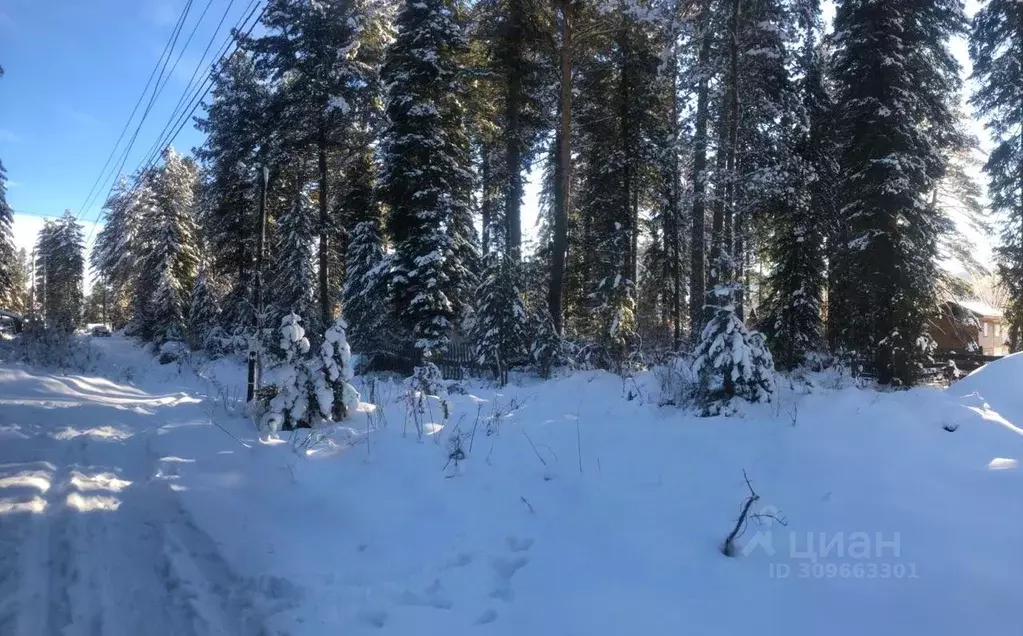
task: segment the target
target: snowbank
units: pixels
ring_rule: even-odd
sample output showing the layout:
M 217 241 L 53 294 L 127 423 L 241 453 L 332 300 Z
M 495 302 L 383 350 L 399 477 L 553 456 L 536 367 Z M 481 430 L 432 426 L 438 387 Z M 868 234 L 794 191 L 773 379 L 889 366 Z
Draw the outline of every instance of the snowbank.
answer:
M 167 454 L 196 460 L 179 466 L 183 501 L 222 547 L 226 558 L 264 588 L 272 608 L 269 626 L 293 634 L 720 634 L 755 632 L 802 634 L 980 633 L 1013 629 L 1023 553 L 1018 541 L 1023 480 L 1015 466 L 1023 439 L 948 393 L 928 388 L 884 395 L 851 388 L 805 396 L 782 392 L 778 404 L 751 407 L 743 418 L 694 418 L 655 404 L 657 387 L 651 374 L 629 381 L 604 373 L 583 373 L 543 383 L 529 381 L 500 390 L 471 386 L 465 395 L 451 395 L 452 415 L 447 426 L 437 420 L 420 440 L 404 408 L 402 385 L 356 386 L 363 396 L 376 395 L 379 409 L 363 408 L 332 453 L 301 459 L 286 445 L 266 446 L 237 429 L 248 450 L 215 429 L 200 429 L 164 436 Z M 766 517 L 763 525 L 750 524 L 739 542 L 741 555 L 730 560 L 718 551 L 746 495 L 745 470 L 761 499 L 753 509 Z M 451 438 L 456 430 L 466 459 L 454 462 Z
M 950 387 L 949 391 L 965 400 L 976 400 L 980 408 L 1001 413 L 1023 433 L 1023 353 L 1016 353 L 981 367 Z

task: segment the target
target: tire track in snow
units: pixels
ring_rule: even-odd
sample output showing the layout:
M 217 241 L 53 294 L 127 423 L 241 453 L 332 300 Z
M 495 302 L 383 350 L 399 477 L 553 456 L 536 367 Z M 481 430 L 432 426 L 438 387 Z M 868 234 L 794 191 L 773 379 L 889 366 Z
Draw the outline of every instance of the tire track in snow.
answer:
M 266 582 L 239 578 L 221 555 L 215 542 L 193 522 L 168 482 L 159 477 L 157 456 L 149 449 L 149 435 L 170 419 L 195 417 L 190 404 L 160 405 L 151 413 L 131 412 L 98 403 L 59 409 L 14 404 L 10 413 L 18 431 L 16 437 L 0 439 L 0 636 L 258 636 L 265 633 L 263 605 Z M 88 422 L 115 422 L 124 435 L 114 437 L 90 434 Z M 44 388 L 43 376 L 17 376 L 24 382 Z M 0 383 L 0 395 L 14 387 Z

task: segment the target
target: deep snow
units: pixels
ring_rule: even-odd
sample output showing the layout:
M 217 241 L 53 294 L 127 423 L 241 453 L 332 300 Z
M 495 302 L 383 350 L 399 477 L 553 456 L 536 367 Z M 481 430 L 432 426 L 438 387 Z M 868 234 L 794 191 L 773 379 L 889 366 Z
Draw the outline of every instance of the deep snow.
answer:
M 1023 447 L 1023 356 L 991 364 L 943 392 L 932 388 L 881 394 L 825 381 L 807 396 L 785 385 L 775 404 L 750 407 L 740 417 L 700 419 L 658 404 L 657 382 L 651 373 L 626 381 L 607 373 L 583 372 L 547 382 L 526 379 L 499 391 L 474 382 L 451 394 L 452 417 L 443 429 L 436 416 L 419 435 L 405 408 L 400 382 L 356 383 L 366 404 L 345 429 L 301 448 L 286 435 L 274 443 L 257 438 L 249 421 L 235 414 L 245 385 L 242 366 L 223 360 L 198 369 L 160 364 L 117 335 L 94 341 L 103 351 L 102 376 L 53 376 L 18 366 L 0 366 L 0 634 L 296 634 L 545 634 L 558 635 L 791 634 L 1017 633 L 1017 599 L 1023 580 L 1023 478 L 1016 463 Z M 748 493 L 744 470 L 761 498 L 752 510 L 786 520 L 748 525 L 733 559 L 719 549 Z M 455 428 L 466 458 L 449 462 Z

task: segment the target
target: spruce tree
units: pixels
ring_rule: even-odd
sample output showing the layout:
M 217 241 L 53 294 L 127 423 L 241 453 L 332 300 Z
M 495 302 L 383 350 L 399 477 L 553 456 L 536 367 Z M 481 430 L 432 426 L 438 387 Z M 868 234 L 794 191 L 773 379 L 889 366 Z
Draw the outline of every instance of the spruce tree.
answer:
M 360 396 L 351 383 L 354 376 L 351 360 L 351 350 L 346 337 L 346 321 L 339 319 L 326 331 L 320 348 L 317 373 L 313 373 L 317 407 L 323 420 L 338 422 L 348 418 L 355 410 L 359 402 Z
M 142 256 L 146 253 L 141 244 L 140 231 L 149 210 L 146 206 L 151 204 L 152 200 L 149 177 L 137 174 L 130 179 L 123 178 L 113 187 L 103 208 L 104 225 L 98 233 L 90 257 L 92 267 L 109 290 L 108 299 L 109 318 L 114 325 L 121 326 L 131 318 L 132 308 L 136 296 L 142 298 L 141 289 L 136 284 L 141 270 Z
M 397 253 L 393 282 L 396 303 L 420 350 L 444 349 L 466 296 L 460 296 L 474 273 L 468 259 L 475 247 L 471 229 L 469 154 L 462 109 L 459 101 L 461 62 L 466 46 L 453 4 L 446 0 L 407 0 L 397 17 L 398 35 L 389 51 L 382 75 L 389 90 L 386 112 L 387 124 L 382 143 L 383 160 L 382 189 L 391 210 L 388 225 Z
M 270 94 L 250 54 L 243 50 L 234 53 L 217 70 L 213 77 L 212 100 L 205 107 L 205 116 L 196 119 L 197 128 L 207 136 L 205 142 L 195 153 L 203 168 L 198 215 L 204 239 L 213 257 L 211 265 L 226 281 L 227 291 L 222 304 L 224 325 L 232 332 L 248 328 L 251 323 L 253 267 L 256 242 L 257 181 L 259 169 L 259 150 L 267 140 L 265 117 L 270 108 Z
M 21 292 L 18 288 L 17 259 L 13 236 L 13 210 L 7 202 L 6 197 L 7 179 L 6 174 L 2 161 L 0 161 L 0 307 L 14 307 L 18 304 L 17 297 Z
M 1001 213 L 1005 219 L 1000 244 L 997 249 L 998 273 L 1007 294 L 1006 318 L 1010 351 L 1023 350 L 1023 106 L 1023 4 L 1009 0 L 988 0 L 974 17 L 970 49 L 977 89 L 972 101 L 979 115 L 985 118 L 995 144 L 985 167 L 988 174 L 988 193 L 992 210 Z
M 693 355 L 692 371 L 698 380 L 697 402 L 705 415 L 716 415 L 726 412 L 733 398 L 737 397 L 750 402 L 770 402 L 775 389 L 773 360 L 761 333 L 750 332 L 735 312 L 736 283 L 721 283 L 711 291 L 708 306 L 712 313 L 711 318 L 703 330 Z M 725 272 L 734 265 L 725 263 L 715 264 Z
M 42 308 L 47 325 L 68 333 L 80 325 L 84 304 L 84 241 L 82 227 L 68 210 L 57 221 L 47 221 L 37 238 L 37 259 L 38 285 L 42 292 Z
M 289 205 L 279 213 L 274 230 L 274 252 L 276 256 L 274 267 L 266 270 L 265 278 L 269 284 L 270 310 L 268 324 L 276 324 L 284 317 L 291 313 L 309 316 L 318 316 L 313 294 L 316 287 L 315 256 L 314 251 L 317 232 L 316 209 L 299 175 L 301 170 L 294 168 L 281 180 L 287 184 Z
M 505 384 L 509 369 L 525 360 L 527 353 L 526 331 L 527 323 L 526 311 L 518 282 L 518 269 L 512 257 L 500 251 L 494 251 L 486 256 L 486 264 L 477 293 L 472 336 L 476 349 L 477 362 L 489 368 L 500 383 Z
M 343 272 L 331 272 L 331 253 L 340 254 L 334 264 L 344 263 L 343 245 L 337 232 L 336 196 L 330 185 L 335 153 L 340 149 L 352 154 L 352 140 L 359 139 L 355 153 L 365 152 L 366 110 L 376 108 L 379 63 L 378 59 L 381 42 L 375 26 L 381 8 L 378 3 L 349 0 L 270 0 L 262 18 L 266 33 L 244 43 L 253 52 L 263 73 L 278 85 L 274 108 L 283 116 L 275 118 L 279 137 L 290 152 L 302 152 L 315 157 L 318 249 L 317 264 L 317 295 L 319 321 L 324 328 L 333 322 L 334 302 L 343 282 Z
M 946 46 L 949 38 L 964 32 L 965 20 L 959 0 L 847 0 L 838 7 L 835 24 L 836 52 L 832 63 L 838 88 L 841 181 L 838 197 L 845 228 L 835 247 L 832 264 L 843 276 L 828 295 L 838 345 L 850 352 L 883 384 L 911 385 L 917 381 L 925 355 L 927 317 L 936 305 L 936 251 L 942 227 L 940 215 L 928 198 L 947 167 L 946 154 L 956 127 L 954 103 L 960 86 L 958 65 Z
M 196 349 L 204 349 L 209 355 L 220 355 L 221 351 L 222 338 L 220 338 L 220 299 L 216 284 L 215 277 L 207 261 L 204 260 L 200 266 L 191 290 L 189 303 L 188 332 L 191 346 Z
M 798 108 L 785 118 L 788 125 L 782 136 L 785 171 L 779 182 L 786 187 L 776 199 L 777 206 L 768 220 L 767 251 L 773 266 L 766 283 L 767 295 L 761 313 L 761 323 L 770 343 L 775 362 L 782 368 L 791 369 L 804 362 L 809 354 L 822 350 L 824 341 L 822 307 L 826 281 L 825 242 L 834 214 L 832 198 L 836 174 L 834 140 L 830 130 L 834 107 L 824 83 L 823 64 L 817 36 L 820 31 L 819 8 L 814 2 L 800 17 L 805 37 L 796 63 L 800 77 L 796 84 L 799 100 Z
M 395 326 L 392 319 L 394 311 L 390 301 L 389 286 L 391 258 L 384 252 L 383 240 L 376 221 L 362 221 L 356 225 L 352 232 L 347 252 L 348 259 L 346 280 L 344 290 L 343 312 L 346 320 L 351 326 L 348 332 L 351 345 L 357 353 L 370 358 L 376 354 L 388 351 L 393 343 Z
M 152 176 L 152 203 L 143 221 L 139 241 L 142 250 L 139 265 L 140 270 L 135 294 L 143 296 L 140 336 L 160 344 L 169 339 L 182 340 L 186 337 L 189 296 L 199 263 L 194 210 L 197 171 L 194 163 L 180 155 L 170 147 L 163 152 L 163 164 Z

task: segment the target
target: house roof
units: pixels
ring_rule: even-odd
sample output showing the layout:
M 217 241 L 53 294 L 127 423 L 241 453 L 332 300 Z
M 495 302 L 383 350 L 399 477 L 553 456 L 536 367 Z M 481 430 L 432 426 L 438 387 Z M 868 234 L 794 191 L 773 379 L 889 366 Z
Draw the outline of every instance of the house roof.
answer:
M 1003 311 L 999 310 L 984 302 L 979 300 L 955 300 L 953 302 L 979 316 L 990 318 L 1000 318 L 1004 316 Z

